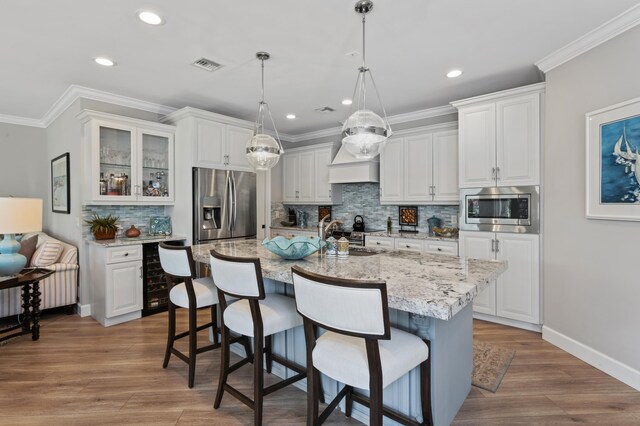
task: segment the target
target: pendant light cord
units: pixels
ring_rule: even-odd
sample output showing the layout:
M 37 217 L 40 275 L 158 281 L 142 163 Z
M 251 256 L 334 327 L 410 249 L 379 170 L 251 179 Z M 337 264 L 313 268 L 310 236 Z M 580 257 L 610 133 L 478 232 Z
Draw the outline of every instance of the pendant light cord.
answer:
M 366 35 L 365 29 L 366 19 L 366 13 L 362 12 L 362 65 L 361 69 L 362 79 L 362 109 L 366 111 L 366 86 L 365 79 L 367 70 L 366 65 L 366 39 L 365 35 Z

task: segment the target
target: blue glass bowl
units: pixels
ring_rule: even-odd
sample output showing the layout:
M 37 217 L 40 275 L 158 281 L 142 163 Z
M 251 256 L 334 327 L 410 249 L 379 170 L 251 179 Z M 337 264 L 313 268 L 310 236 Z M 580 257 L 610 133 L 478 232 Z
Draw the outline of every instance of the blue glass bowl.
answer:
M 280 236 L 278 236 L 270 240 L 268 239 L 263 240 L 262 244 L 266 249 L 283 258 L 289 260 L 294 260 L 301 259 L 314 253 L 321 249 L 325 242 L 317 238 L 312 239 L 304 236 L 300 236 L 290 239 Z

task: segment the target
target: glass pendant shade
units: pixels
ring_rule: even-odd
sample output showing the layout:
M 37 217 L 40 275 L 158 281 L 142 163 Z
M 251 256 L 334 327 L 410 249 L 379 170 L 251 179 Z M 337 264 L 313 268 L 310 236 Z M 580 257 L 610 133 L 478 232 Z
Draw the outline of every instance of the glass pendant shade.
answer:
M 280 147 L 277 141 L 271 136 L 266 134 L 258 133 L 251 138 L 247 144 L 246 153 L 247 160 L 254 169 L 263 171 L 271 169 L 278 163 L 281 153 Z
M 378 115 L 372 111 L 364 109 L 356 111 L 345 121 L 342 131 L 343 138 L 342 143 L 346 150 L 357 159 L 370 159 L 375 157 L 380 154 L 386 144 L 387 139 L 390 134 L 390 130 L 384 120 Z

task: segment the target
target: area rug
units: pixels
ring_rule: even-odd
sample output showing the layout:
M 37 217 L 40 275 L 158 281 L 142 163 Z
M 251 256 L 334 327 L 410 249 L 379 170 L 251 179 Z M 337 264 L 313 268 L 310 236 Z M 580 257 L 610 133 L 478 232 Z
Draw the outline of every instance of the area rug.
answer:
M 472 385 L 495 393 L 497 390 L 515 354 L 514 350 L 494 345 L 474 341 L 473 346 L 473 355 L 474 365 L 472 377 Z

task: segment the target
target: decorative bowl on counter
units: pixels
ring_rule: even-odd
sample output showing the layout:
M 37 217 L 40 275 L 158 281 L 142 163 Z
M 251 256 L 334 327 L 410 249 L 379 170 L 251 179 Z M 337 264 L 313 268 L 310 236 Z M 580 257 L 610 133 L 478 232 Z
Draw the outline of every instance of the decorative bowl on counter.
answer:
M 266 249 L 283 258 L 289 260 L 298 260 L 317 252 L 325 244 L 324 240 L 320 240 L 319 238 L 311 238 L 304 236 L 300 236 L 289 239 L 282 236 L 276 236 L 275 238 L 263 240 L 262 244 Z
M 438 227 L 434 227 L 433 230 L 434 234 L 438 237 L 453 238 L 457 238 L 459 230 L 458 228 L 450 227 L 444 227 L 440 228 Z

